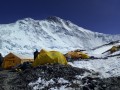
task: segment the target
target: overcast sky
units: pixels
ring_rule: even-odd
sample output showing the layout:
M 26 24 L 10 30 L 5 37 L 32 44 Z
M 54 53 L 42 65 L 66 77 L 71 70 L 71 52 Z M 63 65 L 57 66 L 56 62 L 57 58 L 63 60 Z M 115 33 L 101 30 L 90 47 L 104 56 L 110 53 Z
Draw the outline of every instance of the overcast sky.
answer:
M 0 24 L 11 23 L 16 21 L 19 19 L 21 19 L 29 17 L 35 19 L 39 19 L 39 20 L 47 18 L 49 16 L 57 16 L 64 19 L 69 20 L 78 25 L 81 27 L 94 31 L 103 33 L 114 34 L 120 34 L 120 0 L 0 0 Z

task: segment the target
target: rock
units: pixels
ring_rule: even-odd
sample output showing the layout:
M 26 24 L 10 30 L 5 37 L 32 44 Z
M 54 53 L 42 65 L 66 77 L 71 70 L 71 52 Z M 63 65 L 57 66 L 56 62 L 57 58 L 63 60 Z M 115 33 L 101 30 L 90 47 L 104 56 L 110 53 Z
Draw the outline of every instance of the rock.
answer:
M 43 88 L 39 90 L 49 90 L 51 88 L 55 88 L 59 89 L 61 86 L 65 86 L 65 88 L 71 88 L 72 90 L 76 89 L 74 90 L 120 90 L 120 77 L 111 77 L 106 79 L 102 79 L 100 78 L 98 73 L 93 71 L 85 70 L 87 69 L 82 69 L 74 67 L 68 65 L 68 66 L 58 64 L 54 64 L 50 65 L 49 64 L 45 65 L 42 65 L 34 68 L 23 70 L 25 71 L 17 72 L 1 71 L 0 74 L 0 90 L 33 90 L 33 87 L 35 86 L 30 86 L 29 84 L 30 82 L 34 82 L 40 78 L 46 82 L 51 80 L 55 83 L 48 83 L 48 85 L 44 86 L 44 82 L 40 82 L 36 85 L 39 85 L 39 87 L 43 87 Z M 67 81 L 60 83 L 60 79 L 63 79 Z
M 12 84 L 18 88 L 20 88 L 17 86 L 21 84 L 21 89 L 26 87 L 29 88 L 33 88 L 27 85 L 31 82 L 34 82 L 40 77 L 46 81 L 48 81 L 52 79 L 53 80 L 55 80 L 53 81 L 57 83 L 51 84 L 48 86 L 43 88 L 45 89 L 46 87 L 47 89 L 55 87 L 61 87 L 63 84 L 56 82 L 60 79 L 58 78 L 62 78 L 70 82 L 65 84 L 66 87 L 77 88 L 82 88 L 81 83 L 82 83 L 81 78 L 76 77 L 76 75 L 84 76 L 85 73 L 87 73 L 92 76 L 90 77 L 83 78 L 83 80 L 85 83 L 89 83 L 90 84 L 86 87 L 95 88 L 97 85 L 95 87 L 94 83 L 94 79 L 95 79 L 97 78 L 93 78 L 92 75 L 96 75 L 97 77 L 98 73 L 96 73 L 92 71 L 92 72 L 88 70 L 84 69 L 76 68 L 68 65 L 68 66 L 57 64 L 50 65 L 49 64 L 45 65 L 42 65 L 35 68 L 26 70 L 20 73 L 19 74 L 16 80 L 16 78 L 12 81 L 16 81 Z

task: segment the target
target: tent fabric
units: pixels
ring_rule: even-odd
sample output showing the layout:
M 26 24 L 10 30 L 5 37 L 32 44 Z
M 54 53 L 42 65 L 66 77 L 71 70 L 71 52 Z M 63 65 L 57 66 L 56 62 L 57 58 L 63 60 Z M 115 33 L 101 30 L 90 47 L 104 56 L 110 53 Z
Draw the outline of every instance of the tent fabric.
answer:
M 110 50 L 111 53 L 113 53 L 117 51 L 118 49 L 118 47 L 117 46 L 113 46 Z
M 84 59 L 88 59 L 90 57 L 86 54 L 81 52 L 71 51 L 67 53 L 66 56 L 66 57 L 74 59 L 78 59 L 79 58 Z
M 20 64 L 21 60 L 20 58 L 16 56 L 12 53 L 10 53 L 4 57 L 4 62 L 3 60 L 2 66 L 4 69 L 8 69 L 12 68 L 12 67 L 17 65 Z
M 57 51 L 47 51 L 42 49 L 35 60 L 32 65 L 33 67 L 46 64 L 50 64 L 57 63 L 65 65 L 67 65 L 67 61 L 63 54 Z
M 9 69 L 17 65 L 21 64 L 25 62 L 33 62 L 33 59 L 31 58 L 29 58 L 25 56 L 23 58 L 23 55 L 13 54 L 15 53 L 10 53 L 8 54 L 4 57 L 4 59 L 2 65 L 3 68 L 5 69 Z

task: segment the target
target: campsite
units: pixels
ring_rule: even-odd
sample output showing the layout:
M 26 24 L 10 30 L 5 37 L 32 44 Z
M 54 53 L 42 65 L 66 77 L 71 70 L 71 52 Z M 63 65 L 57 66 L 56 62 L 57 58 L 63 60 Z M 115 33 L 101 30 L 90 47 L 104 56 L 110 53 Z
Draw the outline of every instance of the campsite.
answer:
M 36 67 L 40 65 L 51 64 L 58 64 L 67 65 L 67 58 L 72 59 L 89 59 L 89 56 L 88 55 L 83 53 L 80 51 L 73 51 L 69 52 L 64 55 L 61 53 L 57 51 L 49 51 L 42 49 L 41 49 L 39 53 L 37 50 L 37 57 L 34 53 L 34 58 L 30 58 L 29 56 L 22 55 L 14 53 L 11 53 L 11 52 L 4 57 L 3 58 L 1 54 L 1 69 L 5 69 L 7 70 L 12 69 L 16 67 L 17 70 L 17 65 L 19 68 L 19 65 L 24 65 L 24 63 L 31 63 L 31 67 Z
M 0 90 L 120 90 L 120 0 L 0 0 Z
M 50 51 L 43 49 L 42 49 L 39 51 L 36 50 L 34 53 L 34 58 L 30 58 L 29 56 L 22 55 L 10 52 L 5 56 L 3 57 L 1 53 L 1 64 L 0 79 L 4 82 L 0 82 L 0 89 L 3 90 L 38 90 L 36 89 L 43 90 L 48 90 L 54 88 L 60 89 L 61 90 L 62 88 L 70 90 L 74 90 L 78 89 L 85 90 L 92 90 L 96 88 L 98 90 L 113 90 L 110 88 L 118 88 L 115 90 L 119 90 L 119 82 L 116 81 L 120 78 L 118 77 L 109 77 L 109 73 L 106 73 L 106 70 L 104 73 L 98 69 L 100 71 L 97 71 L 97 67 L 95 68 L 93 68 L 89 66 L 87 67 L 88 64 L 86 63 L 94 63 L 100 68 L 98 64 L 100 63 L 98 62 L 103 62 L 105 61 L 111 63 L 109 62 L 114 61 L 111 59 L 110 61 L 110 58 L 114 58 L 119 56 L 120 55 L 110 57 L 110 55 L 119 51 L 119 47 L 117 44 L 116 46 L 112 45 L 109 49 L 105 51 L 104 50 L 100 53 L 104 55 L 102 56 L 94 56 L 93 57 L 94 53 L 91 57 L 89 51 L 84 50 L 80 50 L 68 51 L 67 53 L 63 54 L 61 52 L 57 51 Z M 102 46 L 99 48 L 97 48 L 92 51 L 94 51 L 101 48 L 102 49 L 103 48 Z M 106 78 L 100 78 L 101 76 L 104 77 L 108 77 Z M 109 81 L 114 81 L 114 83 L 113 83 Z M 106 54 L 107 52 L 107 56 Z

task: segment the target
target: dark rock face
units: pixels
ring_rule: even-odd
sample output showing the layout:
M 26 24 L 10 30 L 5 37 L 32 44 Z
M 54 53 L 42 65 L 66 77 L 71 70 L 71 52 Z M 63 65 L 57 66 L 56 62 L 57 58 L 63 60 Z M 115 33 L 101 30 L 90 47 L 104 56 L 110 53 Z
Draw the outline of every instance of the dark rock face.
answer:
M 20 72 L 16 73 L 18 72 L 1 71 L 0 74 L 0 90 L 33 90 L 33 86 L 30 86 L 29 83 L 31 82 L 35 82 L 39 77 L 44 80 L 47 81 L 51 80 L 51 79 L 56 83 L 49 84 L 49 85 L 44 87 L 41 89 L 39 90 L 50 90 L 50 88 L 55 88 L 57 87 L 58 89 L 62 86 L 64 85 L 66 88 L 72 88 L 72 90 L 120 90 L 120 77 L 109 78 L 105 79 L 101 79 L 98 77 L 98 73 L 84 69 L 77 68 L 70 66 L 66 66 L 58 64 L 55 64 L 51 65 L 42 65 L 38 67 L 25 70 L 25 71 Z M 68 83 L 60 83 L 57 81 L 61 78 L 63 78 L 63 79 L 68 81 Z M 39 86 L 43 86 L 42 83 L 39 83 Z M 85 73 L 87 73 L 86 77 L 85 74 Z M 76 77 L 79 76 L 81 77 Z
M 106 85 L 107 86 L 105 90 L 120 90 L 120 76 L 118 77 L 113 77 L 105 79 L 103 79 L 103 80 Z
M 60 19 L 61 20 L 59 17 L 54 16 L 51 16 L 46 18 L 48 21 L 52 21 L 57 23 L 61 23 Z

